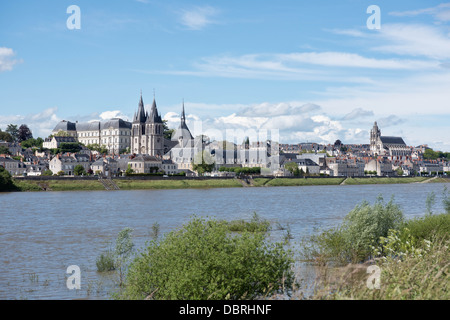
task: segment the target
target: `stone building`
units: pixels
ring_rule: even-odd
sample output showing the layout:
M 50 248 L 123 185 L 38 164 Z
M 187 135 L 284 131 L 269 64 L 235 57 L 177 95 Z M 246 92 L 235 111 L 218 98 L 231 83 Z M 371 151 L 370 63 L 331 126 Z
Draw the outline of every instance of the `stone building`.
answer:
M 131 123 L 119 118 L 114 118 L 104 122 L 97 121 L 85 123 L 74 123 L 63 120 L 55 127 L 52 133 L 53 135 L 63 132 L 68 136 L 55 136 L 50 139 L 46 139 L 43 146 L 49 149 L 57 148 L 61 142 L 74 142 L 78 141 L 86 146 L 91 145 L 98 145 L 107 148 L 108 152 L 112 154 L 119 154 L 129 148 L 131 143 Z M 68 139 L 75 139 L 77 140 L 63 141 Z
M 377 125 L 376 121 L 370 133 L 370 150 L 373 155 L 377 155 L 381 156 L 385 155 L 393 157 L 405 157 L 411 155 L 411 150 L 405 143 L 401 137 L 385 136 L 381 136 L 381 132 Z
M 137 154 L 144 154 L 161 157 L 164 155 L 164 124 L 159 113 L 158 112 L 155 99 L 154 98 L 150 112 L 151 113 L 145 112 L 143 100 L 141 93 L 138 109 L 134 116 L 132 126 L 131 152 Z

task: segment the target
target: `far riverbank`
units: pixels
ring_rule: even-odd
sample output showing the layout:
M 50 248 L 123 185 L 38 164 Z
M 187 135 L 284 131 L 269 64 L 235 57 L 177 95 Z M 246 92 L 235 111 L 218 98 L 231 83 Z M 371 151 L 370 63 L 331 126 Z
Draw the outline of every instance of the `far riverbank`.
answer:
M 110 180 L 106 179 L 100 180 L 93 177 L 22 177 L 13 179 L 16 190 L 11 191 L 89 191 L 112 190 L 116 189 L 125 190 L 168 189 L 207 188 L 273 187 L 282 186 L 303 186 L 328 185 L 393 184 L 418 183 L 446 183 L 450 182 L 450 178 L 436 177 L 351 177 L 307 177 L 301 178 L 279 177 L 275 178 L 271 177 L 239 178 L 209 178 L 211 177 L 189 178 L 185 177 L 173 179 L 172 177 L 155 179 L 155 177 L 138 178 L 132 177 L 124 177 L 114 178 Z

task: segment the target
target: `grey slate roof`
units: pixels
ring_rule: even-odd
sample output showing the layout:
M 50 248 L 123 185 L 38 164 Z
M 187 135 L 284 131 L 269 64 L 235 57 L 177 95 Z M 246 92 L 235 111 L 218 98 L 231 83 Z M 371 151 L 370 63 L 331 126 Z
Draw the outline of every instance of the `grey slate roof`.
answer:
M 132 127 L 132 123 L 119 118 L 114 118 L 110 120 L 105 122 L 102 122 L 101 125 L 101 129 L 107 129 L 111 128 L 116 129 L 131 129 Z
M 56 126 L 53 131 L 56 132 L 61 131 L 59 130 L 66 131 L 75 131 L 76 129 L 76 123 L 71 123 L 73 122 L 62 120 L 64 121 L 59 122 Z
M 402 145 L 406 145 L 402 138 L 400 137 L 382 136 L 381 135 L 380 140 L 381 140 L 383 144 L 393 144 Z
M 307 166 L 318 166 L 318 164 L 311 160 L 312 159 L 293 159 L 292 162 L 294 162 L 298 164 L 298 165 Z
M 147 115 L 146 123 L 163 123 L 161 117 L 158 112 L 155 99 L 154 98 L 152 105 L 150 115 Z
M 76 124 L 76 127 L 77 131 L 99 131 L 100 129 L 100 123 L 99 121 L 95 121 L 95 122 L 82 123 Z
M 73 137 L 68 137 L 56 136 L 54 137 L 57 142 L 62 143 L 76 143 L 76 139 Z

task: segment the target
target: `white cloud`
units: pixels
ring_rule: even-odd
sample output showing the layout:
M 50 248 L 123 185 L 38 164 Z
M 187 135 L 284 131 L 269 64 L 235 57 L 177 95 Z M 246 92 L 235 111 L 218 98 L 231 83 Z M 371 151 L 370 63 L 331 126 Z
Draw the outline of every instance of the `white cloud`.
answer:
M 196 7 L 192 9 L 188 10 L 184 10 L 181 15 L 181 21 L 180 19 L 181 24 L 191 30 L 200 30 L 211 24 L 216 22 L 211 19 L 218 14 L 218 10 L 210 6 L 205 6 L 203 7 Z
M 394 59 L 377 59 L 364 57 L 358 54 L 342 52 L 311 52 L 307 53 L 297 53 L 278 55 L 282 61 L 290 62 L 294 62 L 317 65 L 335 67 L 365 68 L 401 70 L 401 69 L 410 70 L 427 69 L 439 67 L 439 63 L 434 61 L 408 60 Z
M 120 118 L 126 120 L 128 120 L 128 117 L 125 115 L 119 110 L 114 110 L 112 111 L 106 111 L 102 112 L 99 116 L 101 120 L 109 120 L 115 118 Z
M 0 72 L 9 71 L 13 70 L 13 66 L 17 64 L 22 62 L 22 60 L 20 60 L 14 59 L 15 53 L 12 48 L 0 47 Z
M 365 110 L 361 108 L 356 108 L 349 113 L 345 115 L 342 119 L 343 120 L 354 120 L 358 118 L 372 116 L 374 115 L 373 111 L 367 110 Z
M 404 17 L 411 17 L 420 15 L 425 14 L 431 15 L 437 20 L 445 22 L 446 21 L 450 21 L 450 3 L 443 3 L 439 5 L 434 7 L 433 7 L 421 9 L 405 11 L 397 12 L 390 12 L 389 14 L 393 16 Z
M 373 46 L 372 50 L 388 53 L 393 53 L 398 55 L 413 56 L 421 56 L 433 59 L 439 59 L 441 60 L 450 59 L 450 38 L 443 28 L 420 24 L 383 24 L 378 36 L 379 40 L 381 40 L 383 44 Z
M 44 138 L 48 136 L 54 128 L 58 122 L 62 120 L 57 115 L 58 107 L 49 108 L 39 113 L 24 115 L 0 115 L 0 128 L 4 129 L 10 124 L 15 124 L 19 126 L 22 124 L 26 124 L 32 132 L 34 137 L 42 137 Z

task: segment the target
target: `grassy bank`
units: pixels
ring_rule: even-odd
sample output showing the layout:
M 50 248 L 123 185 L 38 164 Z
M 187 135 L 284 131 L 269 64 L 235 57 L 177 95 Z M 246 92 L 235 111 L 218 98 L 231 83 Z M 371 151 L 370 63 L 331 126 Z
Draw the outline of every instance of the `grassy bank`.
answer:
M 343 182 L 345 178 L 338 177 L 334 178 L 287 178 L 289 179 L 277 178 L 273 179 L 264 184 L 266 186 L 298 186 L 321 185 L 338 185 Z
M 450 197 L 444 188 L 443 202 L 446 213 L 438 214 L 427 214 L 420 218 L 404 219 L 402 211 L 392 200 L 385 204 L 381 198 L 373 205 L 363 202 L 355 207 L 344 219 L 342 224 L 333 228 L 324 230 L 306 239 L 301 246 L 302 258 L 316 266 L 316 279 L 312 299 L 340 299 L 409 300 L 415 299 L 444 300 L 450 299 Z M 369 283 L 368 266 L 379 271 L 378 286 L 374 288 L 374 282 Z M 297 295 L 303 296 L 300 290 Z
M 118 185 L 121 190 L 128 190 L 151 189 L 174 189 L 197 188 L 223 188 L 242 187 L 242 184 L 238 180 L 234 179 L 225 179 L 221 180 L 115 180 L 116 184 Z
M 397 177 L 381 177 L 379 178 L 347 178 L 344 183 L 346 185 L 372 184 L 392 184 L 411 183 L 415 183 L 422 182 L 432 179 L 428 177 L 409 177 L 405 178 Z M 440 182 L 449 182 L 449 179 L 441 179 L 444 180 Z
M 114 181 L 121 190 L 171 189 L 204 188 L 217 188 L 252 187 L 302 186 L 325 185 L 338 185 L 342 184 L 349 185 L 376 184 L 424 183 L 428 182 L 439 183 L 449 183 L 450 179 L 446 178 L 413 177 L 403 178 L 388 177 L 378 178 L 350 178 L 338 177 L 316 178 L 261 178 L 248 179 L 249 184 L 237 179 L 233 179 L 177 180 L 130 180 L 114 179 Z M 106 190 L 98 180 L 31 180 L 13 179 L 13 187 L 9 191 L 71 191 Z
M 106 190 L 103 186 L 99 181 L 95 180 L 66 180 L 68 181 L 60 180 L 34 181 L 35 180 L 19 180 L 15 179 L 14 184 L 18 191 L 87 191 Z

